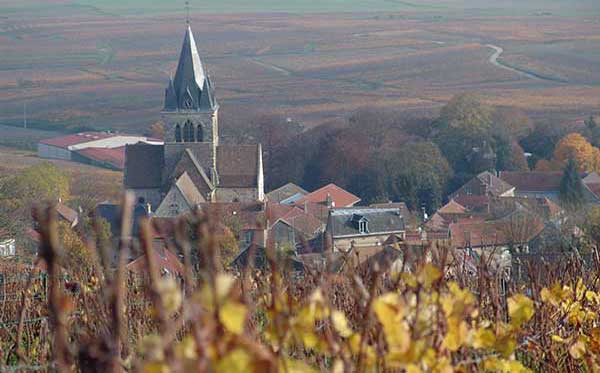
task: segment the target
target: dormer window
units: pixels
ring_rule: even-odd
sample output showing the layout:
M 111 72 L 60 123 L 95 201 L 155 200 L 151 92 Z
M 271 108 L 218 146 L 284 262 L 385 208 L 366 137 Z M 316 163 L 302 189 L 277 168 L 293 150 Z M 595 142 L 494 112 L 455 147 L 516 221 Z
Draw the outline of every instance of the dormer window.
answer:
M 358 214 L 354 214 L 351 221 L 353 226 L 361 233 L 359 234 L 368 234 L 369 232 L 368 223 L 368 219 L 362 215 Z
M 365 234 L 369 233 L 368 228 L 368 221 L 365 219 L 364 219 L 359 222 L 359 230 L 361 234 Z

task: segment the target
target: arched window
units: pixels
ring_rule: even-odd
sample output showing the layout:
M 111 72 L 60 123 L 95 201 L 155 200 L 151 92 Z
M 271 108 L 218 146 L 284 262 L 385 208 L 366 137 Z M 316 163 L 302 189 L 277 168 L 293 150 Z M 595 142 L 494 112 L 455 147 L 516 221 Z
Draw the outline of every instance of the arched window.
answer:
M 203 142 L 203 132 L 202 125 L 198 125 L 197 127 L 196 134 L 196 141 L 199 142 Z
M 183 131 L 183 141 L 186 142 L 194 142 L 194 127 L 191 121 L 187 121 L 184 126 Z
M 175 128 L 175 141 L 179 143 L 180 142 L 182 142 L 182 136 L 181 127 L 178 123 Z

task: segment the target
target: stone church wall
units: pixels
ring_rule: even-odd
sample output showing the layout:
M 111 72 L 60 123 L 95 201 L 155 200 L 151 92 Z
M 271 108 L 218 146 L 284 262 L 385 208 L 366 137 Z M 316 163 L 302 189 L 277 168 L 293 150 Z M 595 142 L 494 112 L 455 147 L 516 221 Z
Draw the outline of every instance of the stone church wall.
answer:
M 218 188 L 216 192 L 216 200 L 219 202 L 226 202 L 249 201 L 256 201 L 258 198 L 258 192 L 256 188 Z
M 137 202 L 140 197 L 144 199 L 145 203 L 149 203 L 153 210 L 159 207 L 162 197 L 159 189 L 133 189 L 131 190 L 135 195 L 135 201 Z

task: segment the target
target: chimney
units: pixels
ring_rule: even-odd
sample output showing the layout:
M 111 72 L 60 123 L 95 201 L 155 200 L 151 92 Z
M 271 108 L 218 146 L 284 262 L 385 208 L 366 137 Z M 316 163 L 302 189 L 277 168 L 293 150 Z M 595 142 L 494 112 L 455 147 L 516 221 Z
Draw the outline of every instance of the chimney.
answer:
M 307 213 L 308 213 L 308 201 L 304 201 L 304 205 L 303 209 L 304 207 L 304 212 Z
M 331 197 L 330 193 L 328 193 L 326 199 L 326 203 L 327 207 L 331 209 L 331 208 L 335 207 L 335 204 Z

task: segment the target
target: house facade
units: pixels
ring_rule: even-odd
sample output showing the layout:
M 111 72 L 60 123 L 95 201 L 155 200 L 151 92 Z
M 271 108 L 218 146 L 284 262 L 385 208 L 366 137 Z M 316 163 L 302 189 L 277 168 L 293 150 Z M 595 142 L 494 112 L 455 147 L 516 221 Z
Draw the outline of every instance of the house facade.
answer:
M 388 208 L 381 209 L 375 208 L 346 208 L 342 209 L 334 209 L 330 211 L 326 232 L 327 236 L 330 237 L 334 251 L 348 252 L 352 249 L 359 250 L 362 248 L 367 248 L 381 246 L 392 236 L 396 236 L 403 241 L 405 237 L 405 222 L 400 209 Z

